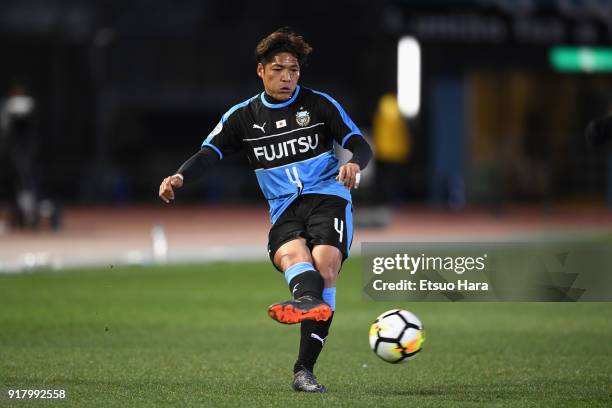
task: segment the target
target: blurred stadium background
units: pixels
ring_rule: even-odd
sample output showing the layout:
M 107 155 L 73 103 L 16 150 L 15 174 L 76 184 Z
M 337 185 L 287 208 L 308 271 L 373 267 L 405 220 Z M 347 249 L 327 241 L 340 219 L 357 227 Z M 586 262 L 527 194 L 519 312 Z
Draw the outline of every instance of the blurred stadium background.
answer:
M 0 271 L 16 271 L 35 267 L 234 258 L 238 246 L 240 257 L 264 259 L 268 225 L 265 204 L 254 177 L 240 157 L 231 158 L 179 193 L 177 202 L 168 207 L 156 198 L 159 182 L 195 151 L 226 108 L 262 90 L 252 56 L 255 43 L 270 31 L 287 24 L 303 34 L 315 50 L 309 65 L 302 70 L 302 84 L 331 93 L 342 103 L 376 148 L 376 156 L 362 189 L 356 192 L 356 252 L 362 240 L 423 240 L 592 231 L 606 233 L 612 224 L 612 162 L 608 149 L 586 149 L 583 134 L 587 122 L 612 110 L 612 1 L 410 1 L 406 0 L 290 3 L 273 0 L 265 3 L 184 0 L 178 3 L 157 1 L 20 0 L 0 2 L 2 125 L 0 160 Z M 408 36 L 421 56 L 398 68 L 398 42 Z M 420 68 L 399 100 L 411 99 L 412 107 L 397 106 L 398 78 Z
M 554 239 L 612 241 L 612 156 L 607 146 L 588 150 L 583 137 L 587 123 L 612 111 L 612 0 L 448 0 L 312 1 L 1 0 L 0 13 L 0 406 L 7 387 L 66 389 L 72 406 L 407 406 L 612 406 L 612 303 L 392 303 L 363 301 L 359 257 L 350 257 L 338 283 L 338 315 L 316 373 L 331 391 L 322 397 L 289 393 L 290 366 L 296 350 L 296 328 L 281 327 L 266 316 L 266 306 L 288 295 L 284 283 L 267 259 L 268 208 L 246 163 L 239 157 L 226 159 L 197 182 L 180 190 L 170 206 L 157 198 L 159 182 L 191 155 L 229 107 L 261 91 L 252 52 L 258 40 L 278 27 L 293 26 L 315 49 L 300 79 L 304 85 L 330 93 L 341 102 L 374 147 L 376 155 L 355 195 L 355 255 L 364 241 L 485 241 Z M 367 329 L 377 314 L 395 307 L 409 308 L 423 320 L 428 334 L 423 354 L 403 368 L 378 361 L 367 345 Z

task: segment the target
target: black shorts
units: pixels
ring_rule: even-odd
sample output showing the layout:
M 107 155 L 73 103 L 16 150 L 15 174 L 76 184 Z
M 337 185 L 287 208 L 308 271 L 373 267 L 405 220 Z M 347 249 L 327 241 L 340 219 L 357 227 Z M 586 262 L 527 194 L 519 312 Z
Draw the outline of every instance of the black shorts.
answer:
M 268 252 L 273 265 L 275 252 L 285 243 L 300 237 L 305 238 L 307 246 L 311 249 L 317 245 L 329 245 L 338 248 L 343 256 L 343 262 L 349 255 L 353 236 L 352 213 L 352 204 L 340 197 L 332 195 L 314 194 L 304 194 L 297 198 L 281 215 L 276 221 L 269 232 Z

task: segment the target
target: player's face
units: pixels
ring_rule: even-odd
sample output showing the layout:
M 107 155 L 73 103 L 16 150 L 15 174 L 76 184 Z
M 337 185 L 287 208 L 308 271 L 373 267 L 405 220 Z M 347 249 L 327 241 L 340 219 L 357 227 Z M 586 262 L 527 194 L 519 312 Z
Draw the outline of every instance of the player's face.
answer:
M 300 72 L 299 62 L 292 53 L 283 52 L 274 56 L 272 61 L 264 65 L 259 63 L 257 69 L 258 76 L 262 79 L 266 93 L 276 99 L 281 100 L 286 100 L 290 98 L 294 91 L 298 83 Z

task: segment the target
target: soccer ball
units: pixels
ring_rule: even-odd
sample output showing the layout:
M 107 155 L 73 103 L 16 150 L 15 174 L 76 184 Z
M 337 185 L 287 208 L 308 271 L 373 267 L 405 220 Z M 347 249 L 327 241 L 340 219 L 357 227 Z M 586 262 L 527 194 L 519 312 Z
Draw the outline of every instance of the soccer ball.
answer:
M 392 363 L 402 363 L 415 358 L 417 353 L 421 351 L 425 337 L 422 323 L 415 315 L 405 310 L 395 309 L 384 312 L 380 315 L 370 327 L 369 336 L 370 345 L 375 354 L 385 361 Z

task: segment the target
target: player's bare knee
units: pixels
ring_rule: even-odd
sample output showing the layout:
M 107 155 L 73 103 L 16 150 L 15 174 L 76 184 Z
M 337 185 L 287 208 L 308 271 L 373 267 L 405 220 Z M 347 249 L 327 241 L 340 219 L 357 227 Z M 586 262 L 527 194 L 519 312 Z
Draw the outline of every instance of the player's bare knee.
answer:
M 305 244 L 305 240 L 304 241 L 302 238 L 290 241 L 282 245 L 277 251 L 274 256 L 274 264 L 284 271 L 291 266 L 297 263 L 304 262 L 312 263 L 313 261 L 310 252 Z
M 286 251 L 276 255 L 275 258 L 275 264 L 279 266 L 282 271 L 286 270 L 291 266 L 298 263 L 305 262 L 312 263 L 312 259 L 310 255 L 307 251 Z
M 291 266 L 295 264 L 303 262 L 307 262 L 311 263 L 312 261 L 311 257 L 307 254 L 303 253 L 287 253 L 280 256 L 280 265 L 282 270 L 285 270 Z

